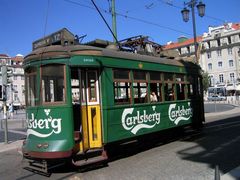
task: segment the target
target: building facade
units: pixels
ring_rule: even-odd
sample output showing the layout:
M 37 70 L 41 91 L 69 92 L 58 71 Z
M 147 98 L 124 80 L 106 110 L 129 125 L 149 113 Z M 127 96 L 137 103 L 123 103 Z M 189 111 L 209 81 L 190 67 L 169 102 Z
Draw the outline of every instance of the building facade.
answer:
M 25 98 L 24 75 L 24 71 L 22 67 L 23 60 L 23 56 L 19 54 L 14 57 L 9 57 L 8 55 L 4 54 L 0 54 L 0 67 L 1 65 L 0 72 L 0 85 L 1 87 L 0 104 L 2 107 L 3 101 L 3 99 L 5 96 L 7 105 L 11 103 L 16 107 L 20 107 L 25 106 Z M 9 81 L 6 87 L 6 91 L 4 93 L 3 90 L 4 90 L 3 85 L 3 81 L 2 76 L 3 78 L 2 66 L 5 65 L 10 72 Z
M 213 87 L 224 86 L 229 92 L 229 93 L 233 94 L 237 91 L 240 91 L 240 23 L 227 23 L 223 25 L 216 27 L 209 27 L 208 32 L 203 34 L 201 37 L 197 37 L 198 47 L 199 47 L 197 51 L 198 56 L 197 61 L 203 70 L 203 71 L 208 73 L 209 77 L 209 85 Z M 194 53 L 195 49 L 194 46 L 194 42 L 193 37 L 192 39 L 188 39 L 175 43 L 170 43 L 164 47 L 165 50 L 174 49 L 178 52 L 180 56 L 186 59 L 192 60 L 195 58 Z
M 209 27 L 208 33 L 204 33 L 201 44 L 202 45 L 200 61 L 200 64 L 203 70 L 209 74 L 209 82 L 210 86 L 225 86 L 228 91 L 236 91 L 240 82 L 240 24 L 235 24 L 229 23 L 222 26 L 214 27 Z

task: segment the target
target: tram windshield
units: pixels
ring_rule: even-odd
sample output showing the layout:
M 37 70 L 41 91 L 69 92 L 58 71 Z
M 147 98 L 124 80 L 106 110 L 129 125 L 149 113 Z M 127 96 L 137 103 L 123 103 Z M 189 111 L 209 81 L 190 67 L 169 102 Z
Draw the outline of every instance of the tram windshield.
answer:
M 59 65 L 53 64 L 55 65 L 50 65 L 42 66 L 41 68 L 41 72 L 42 90 L 42 103 L 48 103 L 61 102 L 65 102 L 65 91 L 64 68 L 65 70 L 64 65 Z

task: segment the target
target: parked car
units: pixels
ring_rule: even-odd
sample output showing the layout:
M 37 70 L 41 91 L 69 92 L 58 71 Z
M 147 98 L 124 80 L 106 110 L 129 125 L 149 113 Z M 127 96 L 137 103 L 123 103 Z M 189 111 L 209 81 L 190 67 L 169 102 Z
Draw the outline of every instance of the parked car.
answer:
M 209 102 L 210 101 L 225 101 L 227 98 L 225 96 L 213 95 L 211 96 L 210 96 L 207 98 Z

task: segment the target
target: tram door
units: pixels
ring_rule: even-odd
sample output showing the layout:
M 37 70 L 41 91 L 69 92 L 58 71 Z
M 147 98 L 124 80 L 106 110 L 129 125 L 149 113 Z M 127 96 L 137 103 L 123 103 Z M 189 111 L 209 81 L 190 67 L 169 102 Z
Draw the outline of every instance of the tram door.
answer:
M 98 148 L 102 147 L 102 133 L 100 105 L 99 81 L 99 78 L 98 71 L 94 69 L 77 69 L 78 78 L 79 86 L 79 108 L 77 112 L 80 112 L 79 117 L 81 117 L 74 120 L 75 121 L 79 121 L 79 129 L 81 138 L 80 144 L 80 149 L 84 151 L 85 151 L 92 148 Z

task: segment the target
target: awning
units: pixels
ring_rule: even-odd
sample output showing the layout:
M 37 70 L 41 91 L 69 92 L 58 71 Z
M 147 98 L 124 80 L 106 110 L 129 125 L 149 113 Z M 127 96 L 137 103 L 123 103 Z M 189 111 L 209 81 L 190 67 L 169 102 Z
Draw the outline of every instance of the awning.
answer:
M 228 91 L 235 90 L 237 89 L 233 86 L 227 86 L 226 89 Z
M 15 103 L 14 101 L 13 106 L 21 106 L 21 104 L 19 103 Z
M 240 85 L 237 85 L 236 88 L 237 91 L 240 91 Z

